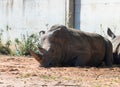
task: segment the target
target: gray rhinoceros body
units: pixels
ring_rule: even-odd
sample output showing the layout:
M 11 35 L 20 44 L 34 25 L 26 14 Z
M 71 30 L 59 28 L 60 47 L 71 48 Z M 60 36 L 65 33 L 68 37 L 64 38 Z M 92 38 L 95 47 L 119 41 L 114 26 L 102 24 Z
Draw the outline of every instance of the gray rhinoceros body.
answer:
M 101 64 L 104 61 L 107 66 L 112 66 L 113 57 L 112 54 L 112 46 L 111 42 L 100 35 L 92 33 L 87 33 L 74 29 L 68 28 L 62 25 L 54 25 L 56 26 L 52 26 L 51 29 L 46 32 L 41 38 L 42 47 L 43 48 L 39 47 L 39 50 L 41 54 L 36 54 L 32 51 L 31 50 L 31 54 L 35 57 L 37 61 L 39 61 L 41 65 L 45 67 L 58 66 L 97 66 Z
M 113 46 L 113 53 L 114 63 L 116 64 L 120 64 L 120 36 L 116 36 L 110 29 L 109 27 L 107 32 L 108 34 L 112 39 L 111 41 Z

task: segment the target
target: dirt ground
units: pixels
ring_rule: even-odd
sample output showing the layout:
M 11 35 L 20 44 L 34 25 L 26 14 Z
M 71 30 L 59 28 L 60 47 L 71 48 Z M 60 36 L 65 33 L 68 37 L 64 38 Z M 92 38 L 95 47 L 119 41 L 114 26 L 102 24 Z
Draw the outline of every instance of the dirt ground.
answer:
M 47 68 L 39 67 L 39 63 L 31 57 L 20 57 L 6 56 L 0 55 L 0 87 L 120 87 L 120 68 L 119 66 L 111 68 L 107 68 L 103 67 L 99 68 L 93 67 L 84 68 L 78 67 L 63 67 Z

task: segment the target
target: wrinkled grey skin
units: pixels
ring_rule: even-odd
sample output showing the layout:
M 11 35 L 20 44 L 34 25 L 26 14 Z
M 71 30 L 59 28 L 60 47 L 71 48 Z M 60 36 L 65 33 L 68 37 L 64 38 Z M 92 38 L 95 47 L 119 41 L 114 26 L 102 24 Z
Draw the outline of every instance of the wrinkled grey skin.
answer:
M 113 47 L 113 53 L 114 63 L 116 64 L 120 64 L 120 36 L 116 36 L 110 29 L 109 27 L 107 31 L 108 35 L 112 38 L 112 42 L 111 40 Z
M 63 66 L 98 66 L 104 61 L 107 66 L 112 66 L 113 57 L 112 54 L 112 45 L 110 41 L 104 38 L 100 35 L 92 33 L 86 33 L 75 29 L 71 29 L 66 27 L 62 25 L 54 25 L 46 32 L 45 33 L 41 38 L 42 47 L 41 48 L 39 47 L 40 54 L 37 54 L 32 51 L 31 52 L 31 53 L 35 58 L 39 63 L 40 61 L 41 66 L 46 67 Z

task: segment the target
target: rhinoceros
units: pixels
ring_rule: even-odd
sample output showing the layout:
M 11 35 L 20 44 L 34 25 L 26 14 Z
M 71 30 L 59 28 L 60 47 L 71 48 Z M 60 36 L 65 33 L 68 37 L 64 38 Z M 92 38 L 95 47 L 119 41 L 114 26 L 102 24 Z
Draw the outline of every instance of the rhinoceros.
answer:
M 111 40 L 113 47 L 113 53 L 114 63 L 116 64 L 120 64 L 120 36 L 116 36 L 111 30 L 112 29 L 108 28 L 107 33 L 111 38 L 113 40 Z
M 70 28 L 65 27 L 67 26 L 61 25 L 53 25 L 48 31 L 47 30 L 43 36 L 42 34 L 41 41 L 42 47 L 38 47 L 40 52 L 39 54 L 38 54 L 31 50 L 31 55 L 39 62 L 41 66 L 46 67 L 50 67 L 73 66 L 82 66 L 80 67 L 89 66 L 93 66 L 97 67 L 98 66 L 102 63 L 105 62 L 106 66 L 112 66 L 113 61 L 112 48 L 112 43 L 107 39 L 98 34 L 93 33 L 89 33 L 74 29 Z

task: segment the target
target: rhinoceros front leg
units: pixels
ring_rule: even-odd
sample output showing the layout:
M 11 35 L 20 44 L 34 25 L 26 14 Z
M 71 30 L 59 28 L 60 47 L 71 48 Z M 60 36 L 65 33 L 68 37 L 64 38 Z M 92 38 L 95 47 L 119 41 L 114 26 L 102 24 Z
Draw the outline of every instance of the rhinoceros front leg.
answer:
M 89 58 L 90 57 L 86 56 L 81 55 L 83 56 L 79 55 L 81 56 L 76 56 L 75 59 L 74 65 L 77 66 L 81 66 L 82 67 L 86 66 L 89 60 Z

